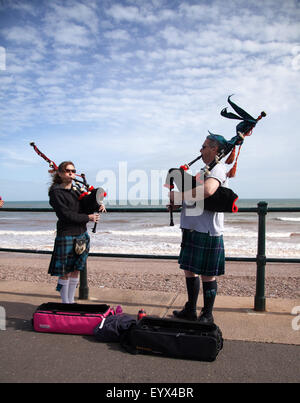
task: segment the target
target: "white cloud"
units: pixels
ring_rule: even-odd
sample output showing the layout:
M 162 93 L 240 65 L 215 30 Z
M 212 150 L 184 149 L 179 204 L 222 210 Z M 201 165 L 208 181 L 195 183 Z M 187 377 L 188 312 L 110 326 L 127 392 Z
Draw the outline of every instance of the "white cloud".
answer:
M 66 6 L 61 3 L 50 2 L 49 5 L 53 10 L 54 15 L 56 20 L 62 22 L 66 22 L 72 20 L 79 24 L 83 24 L 94 33 L 97 33 L 98 27 L 98 20 L 95 10 L 96 4 L 91 1 L 85 4 L 79 3 L 72 3 Z
M 27 26 L 15 26 L 9 29 L 4 29 L 3 31 L 8 41 L 13 42 L 17 45 L 26 45 L 24 46 L 32 45 L 36 46 L 39 48 L 43 48 L 44 44 L 40 37 L 39 30 L 34 28 L 29 25 Z
M 90 6 L 74 1 L 65 3 L 66 5 L 54 1 L 49 3 L 50 11 L 47 12 L 44 17 L 44 34 L 45 36 L 54 40 L 56 46 L 61 46 L 88 47 L 93 45 L 95 41 L 95 36 L 98 30 L 98 26 L 99 22 L 95 11 L 93 2 L 89 2 Z
M 198 20 L 209 21 L 214 20 L 212 21 L 217 21 L 221 19 L 224 12 L 224 7 L 223 5 L 220 9 L 218 5 L 211 4 L 211 5 L 200 4 L 202 5 L 192 5 L 188 3 L 184 3 L 180 4 L 179 9 L 180 14 L 184 16 L 190 20 Z
M 122 20 L 132 21 L 136 21 L 140 20 L 140 16 L 138 8 L 133 6 L 125 7 L 121 5 L 117 4 L 119 5 L 113 5 L 110 9 L 106 10 L 106 14 L 119 21 Z
M 27 156 L 21 153 L 19 153 L 17 149 L 1 148 L 0 154 L 1 156 L 2 163 L 6 163 L 5 164 L 10 166 L 14 164 L 21 165 L 31 165 L 32 163 L 32 159 L 29 155 Z
M 130 39 L 130 36 L 128 32 L 124 30 L 120 29 L 115 29 L 117 30 L 113 30 L 104 32 L 103 36 L 106 38 L 116 40 L 124 40 L 126 41 Z
M 29 3 L 19 2 L 12 2 L 8 5 L 14 10 L 15 10 L 23 12 L 25 14 L 29 14 L 35 16 L 38 14 L 37 8 L 33 5 Z
M 106 9 L 106 14 L 111 17 L 117 21 L 123 21 L 140 23 L 145 24 L 150 24 L 157 23 L 163 21 L 172 20 L 179 15 L 171 9 L 164 9 L 156 10 L 146 3 L 139 3 L 139 7 L 133 6 L 125 6 L 118 4 L 111 6 L 107 11 Z
M 87 47 L 91 45 L 91 39 L 88 30 L 83 26 L 73 23 L 60 22 L 51 27 L 54 29 L 48 32 L 48 35 L 54 39 L 55 43 L 59 45 L 81 47 Z

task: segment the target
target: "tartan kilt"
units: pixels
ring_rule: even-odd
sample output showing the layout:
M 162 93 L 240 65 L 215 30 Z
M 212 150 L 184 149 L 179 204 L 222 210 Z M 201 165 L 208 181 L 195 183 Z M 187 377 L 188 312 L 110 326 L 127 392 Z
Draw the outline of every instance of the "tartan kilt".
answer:
M 55 239 L 54 248 L 51 259 L 49 267 L 48 272 L 51 276 L 63 276 L 71 272 L 78 270 L 82 272 L 85 268 L 90 246 L 90 238 L 87 232 L 86 232 L 78 236 L 57 236 Z M 75 239 L 85 239 L 86 243 L 86 249 L 83 253 L 79 255 L 75 253 L 74 242 L 75 244 Z
M 211 236 L 207 233 L 202 233 L 195 231 L 183 230 L 183 235 L 180 254 L 178 260 L 181 269 L 187 270 L 195 273 L 196 274 L 207 276 L 217 276 L 225 274 L 225 258 L 223 236 Z

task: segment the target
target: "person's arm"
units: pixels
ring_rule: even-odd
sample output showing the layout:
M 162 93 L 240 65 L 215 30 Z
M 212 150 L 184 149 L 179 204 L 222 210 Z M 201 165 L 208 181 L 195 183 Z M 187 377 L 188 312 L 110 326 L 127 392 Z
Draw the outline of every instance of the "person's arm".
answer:
M 216 191 L 220 185 L 220 183 L 217 179 L 213 178 L 209 178 L 205 180 L 204 185 L 204 199 L 209 197 L 213 195 Z
M 51 191 L 50 194 L 50 204 L 53 208 L 55 211 L 58 218 L 63 221 L 68 222 L 72 222 L 78 224 L 83 224 L 88 223 L 90 219 L 88 215 L 72 211 L 69 208 L 66 204 L 65 199 L 62 193 L 61 192 Z
M 174 199 L 175 204 L 180 201 L 181 204 L 182 197 L 186 202 L 194 202 L 202 200 L 207 198 L 211 196 L 216 192 L 220 185 L 226 182 L 226 170 L 223 164 L 217 164 L 205 179 L 202 185 L 199 184 L 195 189 L 187 191 L 182 194 L 181 192 L 175 192 Z
M 209 178 L 205 180 L 204 185 L 201 185 L 197 186 L 197 190 L 193 189 L 194 190 L 189 190 L 185 192 L 181 192 L 175 191 L 169 193 L 172 193 L 171 197 L 173 198 L 175 206 L 176 205 L 181 205 L 183 200 L 187 202 L 194 202 L 202 200 L 207 198 L 213 195 L 216 191 L 220 185 L 220 183 L 217 179 L 213 178 Z

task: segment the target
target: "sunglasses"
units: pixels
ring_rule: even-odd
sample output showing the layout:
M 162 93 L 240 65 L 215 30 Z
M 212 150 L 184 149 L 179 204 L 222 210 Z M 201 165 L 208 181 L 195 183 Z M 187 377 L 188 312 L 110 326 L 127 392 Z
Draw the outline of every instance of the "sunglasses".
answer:
M 76 173 L 76 169 L 65 169 L 65 172 L 68 173 Z

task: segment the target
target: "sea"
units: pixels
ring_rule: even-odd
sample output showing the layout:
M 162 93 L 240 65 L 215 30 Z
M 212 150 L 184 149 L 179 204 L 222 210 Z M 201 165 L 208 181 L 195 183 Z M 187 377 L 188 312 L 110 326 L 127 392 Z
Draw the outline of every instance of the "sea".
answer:
M 91 239 L 91 252 L 131 254 L 168 255 L 178 255 L 180 250 L 181 232 L 179 225 L 180 213 L 174 213 L 175 226 L 169 227 L 169 214 L 166 209 L 166 213 L 142 212 L 109 212 L 102 215 L 95 234 L 92 233 L 93 224 L 88 222 L 88 229 Z M 6 248 L 44 250 L 52 251 L 54 243 L 57 218 L 54 212 L 11 212 L 0 209 L 0 248 Z M 300 258 L 300 212 L 268 212 L 266 219 L 266 256 L 272 258 Z M 257 251 L 257 241 L 258 219 L 257 213 L 238 212 L 225 214 L 225 225 L 224 240 L 227 257 L 256 257 Z M 237 207 L 257 207 L 257 203 L 262 200 L 266 201 L 269 207 L 277 207 L 281 208 L 292 207 L 300 208 L 300 199 L 240 199 Z M 14 202 L 5 202 L 5 207 L 22 208 L 46 208 L 50 207 L 47 201 L 38 201 Z M 164 207 L 168 202 L 161 202 L 155 206 L 152 200 L 150 207 Z M 130 207 L 122 203 L 118 203 L 123 207 Z M 140 206 L 145 208 L 145 202 Z M 105 206 L 110 207 L 109 203 Z

